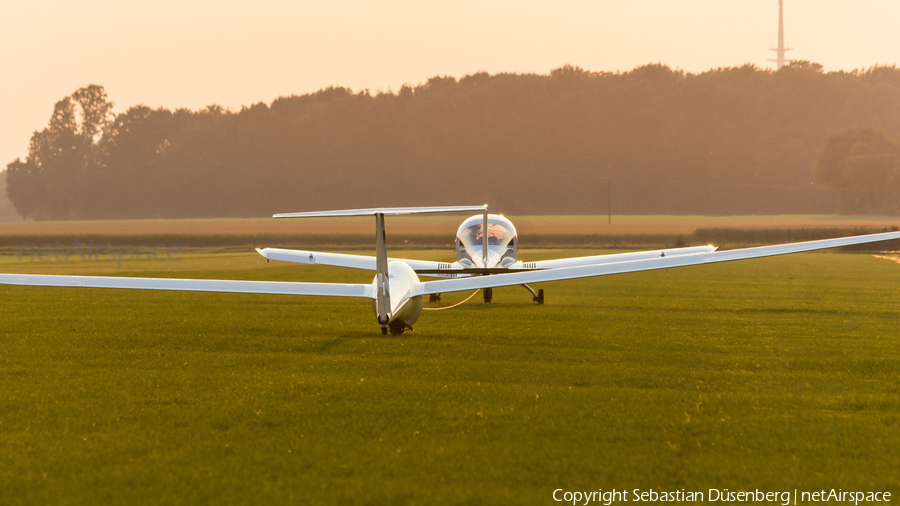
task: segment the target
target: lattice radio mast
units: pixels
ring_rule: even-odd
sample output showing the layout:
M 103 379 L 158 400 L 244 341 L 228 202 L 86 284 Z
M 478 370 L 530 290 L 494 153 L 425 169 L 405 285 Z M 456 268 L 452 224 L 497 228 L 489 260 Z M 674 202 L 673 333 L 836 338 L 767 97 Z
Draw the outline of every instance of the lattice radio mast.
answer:
M 786 48 L 784 42 L 783 8 L 783 0 L 778 0 L 779 10 L 778 35 L 778 44 L 777 48 L 770 48 L 770 51 L 776 51 L 776 59 L 770 59 L 766 60 L 776 62 L 777 70 L 780 70 L 786 63 L 792 61 L 785 59 L 785 52 L 793 50 L 790 48 Z

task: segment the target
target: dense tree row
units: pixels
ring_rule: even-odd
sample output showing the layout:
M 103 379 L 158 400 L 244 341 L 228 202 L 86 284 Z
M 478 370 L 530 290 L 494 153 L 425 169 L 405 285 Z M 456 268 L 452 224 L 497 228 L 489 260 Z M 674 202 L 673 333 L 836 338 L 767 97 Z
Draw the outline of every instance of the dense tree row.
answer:
M 843 189 L 847 182 L 824 173 L 813 179 L 813 168 L 830 135 L 855 126 L 871 126 L 892 136 L 900 135 L 900 68 L 875 66 L 867 71 L 824 73 L 818 64 L 795 62 L 774 73 L 749 65 L 691 74 L 652 64 L 623 73 L 592 73 L 567 65 L 546 75 L 477 73 L 460 78 L 436 77 L 423 84 L 386 93 L 330 88 L 309 95 L 284 97 L 231 112 L 215 106 L 199 111 L 155 109 L 137 105 L 116 116 L 101 86 L 88 86 L 57 103 L 48 128 L 33 135 L 27 160 L 8 164 L 8 195 L 21 214 L 38 219 L 172 217 L 263 216 L 276 212 L 387 205 L 491 204 L 491 209 L 508 213 L 601 214 L 607 210 L 607 179 L 612 181 L 613 213 L 709 214 L 823 212 L 880 212 L 889 210 L 881 193 L 865 204 L 865 191 L 851 198 L 831 188 Z
M 888 138 L 882 131 L 869 127 L 856 127 L 831 135 L 817 162 L 814 177 L 815 181 L 834 188 L 838 194 L 839 211 L 850 214 L 900 214 L 900 144 Z
M 16 222 L 22 220 L 15 208 L 6 196 L 6 182 L 5 173 L 0 173 L 0 223 L 5 222 Z

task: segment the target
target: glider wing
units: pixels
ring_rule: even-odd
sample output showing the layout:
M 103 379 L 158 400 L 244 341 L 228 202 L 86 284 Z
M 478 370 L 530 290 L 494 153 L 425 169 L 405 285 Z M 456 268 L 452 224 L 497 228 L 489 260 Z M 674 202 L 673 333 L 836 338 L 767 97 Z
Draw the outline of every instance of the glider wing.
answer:
M 132 289 L 215 292 L 277 294 L 374 298 L 374 290 L 371 284 L 349 284 L 229 280 L 115 277 L 12 274 L 0 274 L 0 284 L 22 285 Z
M 877 234 L 768 246 L 705 253 L 704 252 L 674 256 L 661 256 L 649 259 L 631 260 L 605 264 L 571 267 L 477 277 L 422 282 L 416 285 L 415 294 L 420 295 L 505 286 L 626 273 L 738 260 L 757 258 L 824 249 L 889 240 L 900 239 L 900 232 Z
M 678 256 L 697 253 L 709 253 L 717 250 L 715 246 L 699 246 L 697 247 L 676 248 L 661 250 L 645 251 L 626 253 L 612 254 L 589 256 L 530 262 L 525 265 L 535 269 L 553 269 L 558 268 L 605 264 L 633 260 L 653 259 L 654 258 Z
M 273 248 L 256 249 L 259 254 L 270 260 L 284 261 L 312 265 L 323 265 L 344 267 L 376 271 L 376 257 L 370 256 L 319 252 Z M 450 264 L 430 261 L 388 258 L 388 262 L 397 261 L 403 261 L 415 270 L 435 270 L 449 268 Z

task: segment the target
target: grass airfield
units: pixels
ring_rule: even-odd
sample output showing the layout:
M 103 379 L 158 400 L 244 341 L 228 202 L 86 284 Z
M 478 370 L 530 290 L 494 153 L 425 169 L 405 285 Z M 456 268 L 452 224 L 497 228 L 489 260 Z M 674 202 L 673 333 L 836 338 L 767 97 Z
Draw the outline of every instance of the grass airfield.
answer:
M 0 286 L 0 487 L 3 504 L 553 504 L 552 490 L 636 489 L 704 491 L 710 488 L 772 491 L 832 489 L 900 492 L 900 265 L 860 254 L 812 253 L 732 263 L 543 284 L 548 304 L 536 307 L 522 287 L 495 289 L 493 305 L 484 305 L 479 294 L 458 309 L 425 312 L 412 333 L 382 338 L 368 302 L 357 299 Z M 185 251 L 178 262 L 51 262 L 18 261 L 15 251 L 0 257 L 0 272 L 11 272 L 350 282 L 370 282 L 372 274 L 345 269 L 268 263 L 252 251 Z M 597 251 L 547 250 L 520 253 L 525 260 L 591 254 Z M 447 260 L 447 251 L 407 251 L 411 257 Z M 466 298 L 470 293 L 444 294 L 443 306 Z

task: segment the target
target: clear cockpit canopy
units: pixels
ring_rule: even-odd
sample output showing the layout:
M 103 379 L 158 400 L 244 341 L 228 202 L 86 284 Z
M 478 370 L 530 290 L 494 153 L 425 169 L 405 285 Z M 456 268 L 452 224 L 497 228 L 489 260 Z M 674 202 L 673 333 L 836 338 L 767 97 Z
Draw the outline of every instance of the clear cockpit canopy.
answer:
M 498 215 L 488 215 L 488 246 L 507 246 L 516 239 L 516 232 L 515 228 L 510 221 L 503 217 Z M 481 246 L 483 239 L 483 216 L 480 215 L 471 217 L 464 222 L 458 231 L 457 236 L 458 242 L 465 246 Z
M 487 230 L 488 248 L 498 259 L 509 257 L 514 261 L 517 254 L 517 233 L 515 228 L 509 220 L 502 216 L 489 214 Z M 484 232 L 483 215 L 477 215 L 469 218 L 463 222 L 457 233 L 457 256 L 460 261 L 466 260 L 481 259 L 482 253 Z

